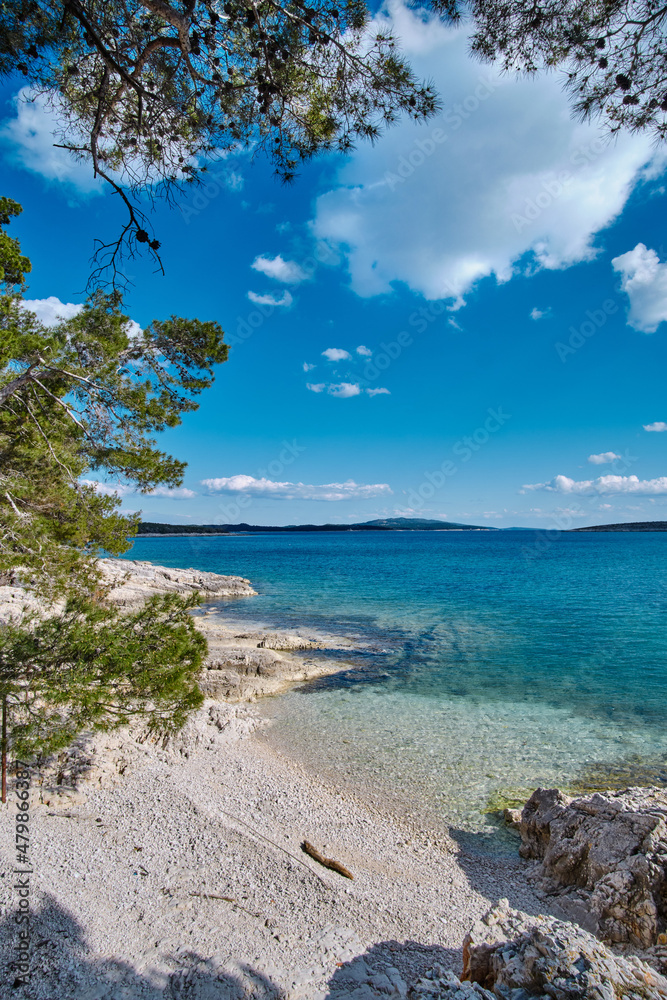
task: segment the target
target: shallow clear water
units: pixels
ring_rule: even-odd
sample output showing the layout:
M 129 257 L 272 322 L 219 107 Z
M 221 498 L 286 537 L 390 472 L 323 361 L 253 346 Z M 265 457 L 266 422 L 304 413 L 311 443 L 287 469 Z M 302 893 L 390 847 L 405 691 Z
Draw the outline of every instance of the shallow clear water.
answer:
M 667 782 L 667 737 L 664 724 L 667 695 L 667 593 L 664 571 L 667 533 L 544 533 L 518 532 L 321 533 L 139 539 L 128 557 L 249 577 L 259 596 L 225 603 L 224 618 L 286 626 L 302 625 L 360 638 L 369 644 L 364 653 L 350 658 L 350 671 L 310 684 L 264 704 L 275 721 L 270 738 L 323 771 L 379 795 L 391 794 L 415 811 L 470 835 L 494 830 L 493 808 L 540 785 L 596 787 L 640 781 Z

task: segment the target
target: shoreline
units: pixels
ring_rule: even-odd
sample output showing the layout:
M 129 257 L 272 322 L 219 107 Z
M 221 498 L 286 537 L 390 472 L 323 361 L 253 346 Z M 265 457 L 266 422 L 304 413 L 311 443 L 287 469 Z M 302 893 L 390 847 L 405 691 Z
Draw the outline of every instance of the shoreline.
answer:
M 405 985 L 436 964 L 461 972 L 463 937 L 471 925 L 501 896 L 534 915 L 544 911 L 544 904 L 527 884 L 524 861 L 468 856 L 448 835 L 432 830 L 416 818 L 315 773 L 265 741 L 267 720 L 251 701 L 322 674 L 350 668 L 348 664 L 319 664 L 316 655 L 330 638 L 342 646 L 341 637 L 246 630 L 217 621 L 206 611 L 196 619 L 213 644 L 208 658 L 215 666 L 222 660 L 249 684 L 235 703 L 209 698 L 167 745 L 154 742 L 137 728 L 82 738 L 49 769 L 34 777 L 31 793 L 32 897 L 34 948 L 28 998 L 48 1000 L 55 994 L 83 1000 L 110 996 L 167 1000 L 187 981 L 203 984 L 201 996 L 254 997 L 260 983 L 266 997 L 312 1000 L 350 996 L 353 988 L 369 999 L 387 994 L 374 988 L 383 982 L 398 996 L 407 996 Z M 119 588 L 121 605 L 138 600 L 137 572 L 144 588 L 195 586 L 198 571 L 173 571 L 140 562 L 131 587 Z M 300 850 L 304 839 L 352 871 L 353 881 L 321 867 Z M 207 585 L 253 593 L 247 581 L 203 575 Z M 0 809 L 2 856 L 13 837 L 13 812 Z M 0 889 L 3 918 L 9 931 L 14 896 L 7 879 Z M 0 956 L 8 962 L 14 925 L 0 946 Z M 220 595 L 206 592 L 207 606 Z M 239 670 L 239 656 L 249 659 Z
M 21 994 L 30 1000 L 50 1000 L 55 995 L 81 1000 L 358 1000 L 419 997 L 438 980 L 445 991 L 435 995 L 480 996 L 473 987 L 449 976 L 467 970 L 469 933 L 480 935 L 481 955 L 498 920 L 508 922 L 510 934 L 523 934 L 526 927 L 554 927 L 595 960 L 605 976 L 615 957 L 581 932 L 589 917 L 579 900 L 577 915 L 566 891 L 562 905 L 529 852 L 493 856 L 465 849 L 455 829 L 436 828 L 425 815 L 383 794 L 382 785 L 361 787 L 270 740 L 271 715 L 254 702 L 324 674 L 350 669 L 351 664 L 325 662 L 318 654 L 333 648 L 353 656 L 364 644 L 304 628 L 280 633 L 259 622 L 225 623 L 222 600 L 255 594 L 248 580 L 189 570 L 171 570 L 146 562 L 106 561 L 105 572 L 116 584 L 110 599 L 131 608 L 151 593 L 203 591 L 208 606 L 194 617 L 211 644 L 202 687 L 211 694 L 178 733 L 167 740 L 152 736 L 138 724 L 110 733 L 84 736 L 33 775 L 30 793 L 30 970 Z M 0 912 L 6 933 L 0 936 L 0 960 L 11 970 L 16 932 L 16 885 L 0 881 Z M 12 867 L 6 847 L 14 840 L 14 781 L 10 781 L 9 808 L 0 809 L 0 855 Z M 525 846 L 532 798 L 523 813 L 510 817 Z M 627 963 L 610 974 L 634 985 L 637 967 Z M 539 793 L 547 803 L 568 801 L 556 790 Z M 659 949 L 650 957 L 656 968 L 665 957 Z M 553 924 L 545 914 L 580 923 Z M 334 858 L 337 871 L 316 861 Z M 8 607 L 15 613 L 18 595 L 13 593 Z M 646 965 L 640 975 L 654 976 Z
M 265 983 L 266 995 L 301 1000 L 351 995 L 334 989 L 348 974 L 373 997 L 374 976 L 410 982 L 435 963 L 461 972 L 461 942 L 470 925 L 502 895 L 527 912 L 544 912 L 544 904 L 525 883 L 523 861 L 465 857 L 450 838 L 437 836 L 412 819 L 365 801 L 349 790 L 320 779 L 261 740 L 263 722 L 254 707 L 208 702 L 166 748 L 126 731 L 82 741 L 69 762 L 71 785 L 52 785 L 33 792 L 33 881 L 34 935 L 50 942 L 36 954 L 30 997 L 46 1000 L 58 979 L 60 994 L 74 999 L 97 996 L 95 988 L 125 985 L 128 997 L 164 998 L 164 989 L 185 974 L 228 985 L 230 996 L 255 996 L 252 984 Z M 319 866 L 300 850 L 304 838 L 352 871 L 352 881 Z M 2 810 L 2 843 L 9 843 L 11 816 Z M 7 914 L 9 885 L 1 890 Z

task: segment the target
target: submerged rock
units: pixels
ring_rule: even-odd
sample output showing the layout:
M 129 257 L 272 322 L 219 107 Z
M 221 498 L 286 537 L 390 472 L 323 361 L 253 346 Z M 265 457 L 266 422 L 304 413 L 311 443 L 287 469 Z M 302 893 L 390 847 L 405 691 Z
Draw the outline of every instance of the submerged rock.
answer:
M 618 792 L 597 793 L 581 798 L 571 798 L 556 789 L 538 789 L 524 806 L 519 825 L 522 842 L 520 852 L 523 858 L 540 860 L 543 887 L 558 900 L 562 907 L 604 940 L 616 943 L 627 943 L 646 949 L 656 945 L 667 924 L 667 792 L 653 788 L 631 788 Z

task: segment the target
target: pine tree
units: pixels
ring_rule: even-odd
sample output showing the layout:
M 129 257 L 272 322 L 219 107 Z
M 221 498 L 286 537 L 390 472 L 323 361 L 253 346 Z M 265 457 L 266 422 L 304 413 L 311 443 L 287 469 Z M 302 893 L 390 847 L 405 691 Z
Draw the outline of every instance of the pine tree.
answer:
M 553 0 L 538 4 L 528 0 L 431 0 L 431 7 L 453 22 L 465 21 L 471 25 L 471 48 L 473 55 L 490 62 L 498 61 L 507 72 L 534 74 L 539 71 L 560 70 L 576 115 L 584 119 L 598 119 L 612 135 L 624 130 L 635 132 L 648 131 L 657 141 L 667 140 L 667 5 L 651 0 Z
M 293 178 L 299 164 L 324 150 L 349 150 L 358 138 L 373 139 L 403 111 L 418 121 L 434 112 L 437 102 L 431 87 L 418 83 L 387 30 L 373 30 L 369 8 L 360 0 L 193 0 L 178 4 L 162 0 L 15 0 L 3 4 L 0 26 L 0 75 L 20 72 L 31 89 L 48 97 L 62 125 L 57 142 L 83 160 L 119 194 L 129 213 L 120 238 L 98 247 L 101 275 L 108 266 L 115 279 L 121 255 L 146 249 L 159 261 L 159 246 L 134 196 L 149 189 L 151 197 L 175 197 L 179 188 L 200 178 L 207 162 L 233 150 L 264 151 L 284 180 Z
M 47 614 L 32 613 L 0 627 L 0 697 L 7 706 L 14 754 L 35 756 L 65 745 L 80 731 L 117 726 L 135 716 L 145 717 L 149 725 L 166 729 L 181 725 L 187 712 L 202 701 L 196 681 L 206 646 L 189 613 L 198 601 L 172 596 L 154 598 L 139 612 L 127 614 L 110 605 L 95 559 L 103 551 L 118 555 L 128 549 L 138 516 L 121 515 L 117 495 L 101 492 L 95 476 L 103 476 L 147 494 L 157 487 L 177 487 L 182 482 L 184 463 L 159 450 L 152 435 L 180 422 L 182 414 L 197 408 L 196 396 L 213 382 L 213 367 L 226 359 L 227 350 L 219 324 L 173 317 L 137 331 L 124 314 L 119 294 L 94 293 L 78 316 L 47 329 L 25 307 L 22 294 L 30 263 L 4 229 L 21 207 L 5 198 L 0 203 L 0 267 L 4 276 L 0 308 L 0 582 L 18 581 L 39 598 Z

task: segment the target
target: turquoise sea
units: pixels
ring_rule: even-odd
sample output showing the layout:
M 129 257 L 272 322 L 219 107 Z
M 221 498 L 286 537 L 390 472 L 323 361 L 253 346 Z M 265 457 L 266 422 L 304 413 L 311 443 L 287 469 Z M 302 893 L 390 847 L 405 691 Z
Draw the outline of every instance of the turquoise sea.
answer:
M 248 577 L 259 592 L 254 598 L 222 602 L 224 619 L 285 627 L 303 626 L 352 637 L 365 644 L 358 654 L 344 655 L 345 671 L 262 703 L 274 721 L 267 738 L 327 776 L 358 788 L 361 794 L 391 799 L 434 824 L 447 826 L 465 843 L 499 848 L 504 839 L 494 810 L 510 801 L 522 799 L 540 784 L 578 789 L 644 783 L 667 784 L 667 590 L 665 583 L 667 533 L 452 532 L 320 533 L 138 539 L 127 557 Z

